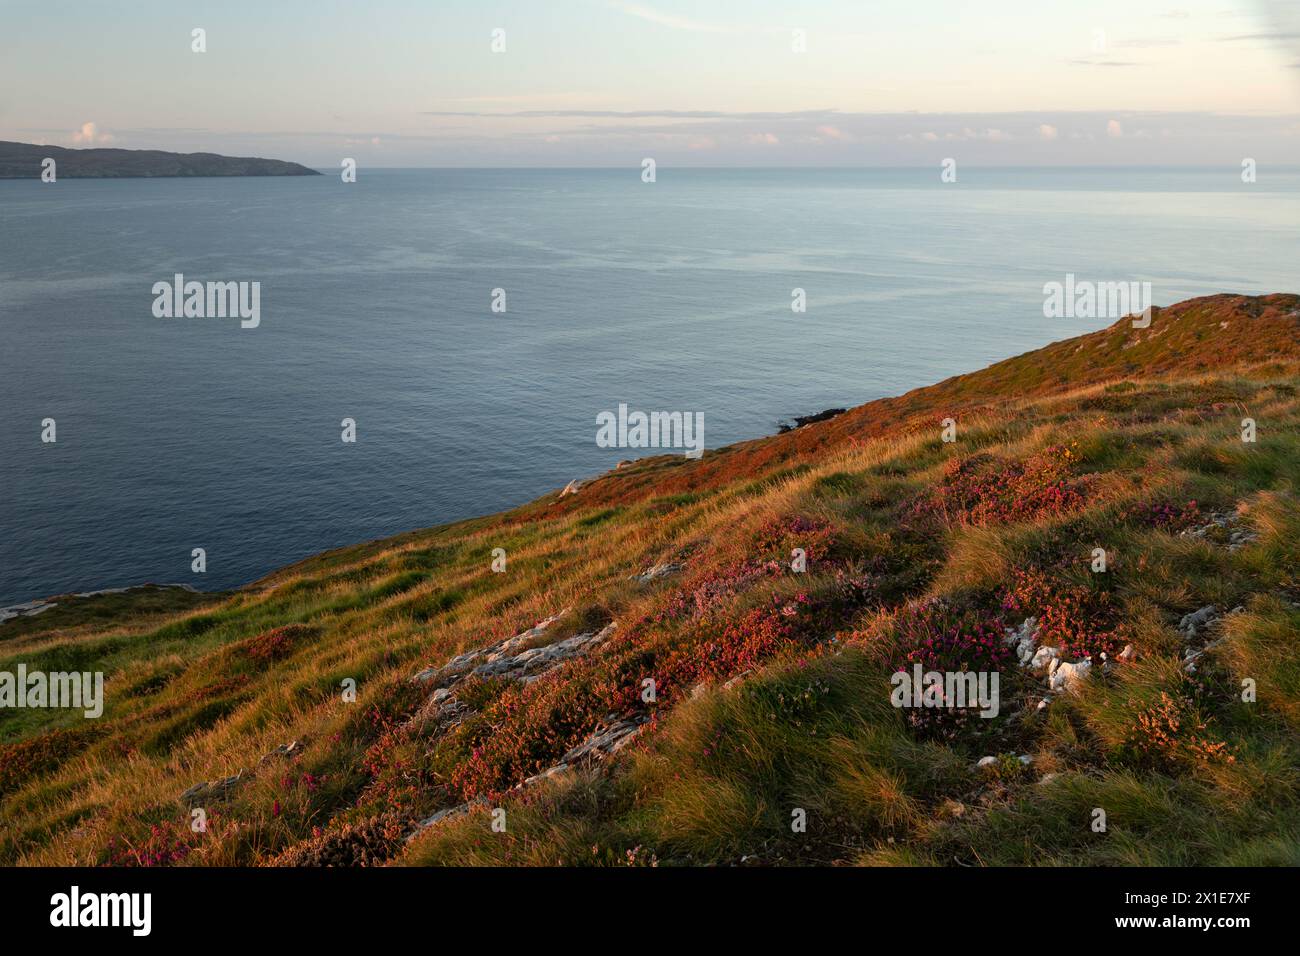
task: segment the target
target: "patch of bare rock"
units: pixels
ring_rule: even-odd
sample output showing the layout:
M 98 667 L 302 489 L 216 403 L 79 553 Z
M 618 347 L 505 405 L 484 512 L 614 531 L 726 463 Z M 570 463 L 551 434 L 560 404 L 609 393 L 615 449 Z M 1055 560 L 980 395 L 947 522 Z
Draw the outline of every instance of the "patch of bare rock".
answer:
M 1224 540 L 1228 552 L 1235 552 L 1259 539 L 1258 534 L 1246 527 L 1241 527 L 1241 516 L 1239 512 L 1211 512 L 1210 521 L 1202 525 L 1182 531 L 1179 536 L 1200 540 Z
M 1093 662 L 1090 657 L 1075 661 L 1065 660 L 1059 648 L 1037 644 L 1041 628 L 1036 617 L 1028 617 L 1020 626 L 1005 628 L 1004 644 L 1013 648 L 1020 666 L 1044 681 L 1048 693 L 1076 693 L 1092 670 Z M 1120 656 L 1123 660 L 1131 658 L 1133 649 L 1129 645 Z M 1038 705 L 1038 709 L 1044 709 L 1050 702 L 1050 696 L 1045 696 Z M 1104 652 L 1101 656 L 1103 664 L 1107 663 Z
M 553 625 L 568 613 L 567 608 L 512 637 L 458 655 L 440 667 L 424 669 L 415 675 L 412 680 L 437 687 L 406 726 L 423 731 L 431 729 L 442 734 L 465 719 L 472 711 L 455 696 L 456 687 L 470 676 L 507 678 L 527 683 L 537 679 L 561 664 L 591 652 L 603 645 L 616 630 L 617 622 L 612 622 L 599 631 L 585 632 L 548 644 L 539 644 Z M 600 761 L 619 752 L 642 730 L 649 718 L 641 715 L 623 718 L 610 714 L 588 739 L 564 755 L 556 765 L 517 784 L 515 789 L 521 789 L 540 780 L 559 776 L 576 766 Z M 440 810 L 415 824 L 407 839 L 440 822 L 466 814 L 484 803 L 481 799 Z
M 649 721 L 649 717 L 644 715 L 625 718 L 609 715 L 589 738 L 565 754 L 557 764 L 516 784 L 514 790 L 519 791 L 545 780 L 559 778 L 579 766 L 594 764 L 614 756 L 635 740 Z M 440 810 L 428 817 L 418 821 L 407 835 L 405 840 L 410 841 L 430 827 L 447 820 L 456 818 L 490 805 L 486 798 L 481 798 Z
M 630 580 L 645 584 L 679 573 L 684 568 L 684 564 L 670 562 L 655 565 L 644 572 L 632 576 Z
M 1239 605 L 1224 615 L 1216 605 L 1208 605 L 1182 617 L 1177 628 L 1185 643 L 1183 669 L 1186 674 L 1194 674 L 1199 660 L 1208 652 L 1222 643 L 1223 637 L 1211 639 L 1211 633 L 1220 629 L 1225 617 L 1243 613 L 1245 609 Z
M 242 769 L 231 776 L 197 783 L 181 793 L 178 800 L 185 806 L 191 808 L 223 801 L 231 796 L 234 790 L 255 775 L 255 771 Z M 306 747 L 306 743 L 300 739 L 279 746 L 262 757 L 257 764 L 259 768 L 272 760 L 300 757 Z
M 548 645 L 533 646 L 555 622 L 568 613 L 568 609 L 548 618 L 519 634 L 487 646 L 460 654 L 441 667 L 425 669 L 415 675 L 414 680 L 441 688 L 452 686 L 469 676 L 488 677 L 505 677 L 530 682 L 561 663 L 589 652 L 604 643 L 614 632 L 617 623 L 611 623 L 599 631 L 579 634 Z

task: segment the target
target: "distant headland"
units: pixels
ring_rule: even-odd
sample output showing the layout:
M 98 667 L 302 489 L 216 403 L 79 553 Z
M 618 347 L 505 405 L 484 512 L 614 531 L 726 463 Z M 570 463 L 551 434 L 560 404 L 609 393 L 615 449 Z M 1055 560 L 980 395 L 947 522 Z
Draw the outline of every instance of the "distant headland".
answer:
M 112 148 L 94 148 L 78 149 L 0 141 L 0 179 L 41 179 L 48 158 L 54 160 L 57 177 L 71 178 L 211 177 L 260 176 L 302 176 L 321 175 L 317 171 L 293 162 L 260 158 L 227 157 L 211 153 L 177 153 L 155 150 L 132 150 Z

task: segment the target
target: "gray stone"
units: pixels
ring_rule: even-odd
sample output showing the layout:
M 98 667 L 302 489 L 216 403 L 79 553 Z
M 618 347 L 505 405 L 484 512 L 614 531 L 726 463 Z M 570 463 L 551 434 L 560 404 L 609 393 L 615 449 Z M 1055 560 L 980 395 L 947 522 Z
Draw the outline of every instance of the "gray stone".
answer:
M 1178 630 L 1184 634 L 1185 640 L 1195 638 L 1198 632 L 1208 628 L 1220 615 L 1216 605 L 1209 605 L 1183 616 L 1178 626 Z
M 245 778 L 245 771 L 242 770 L 230 777 L 198 783 L 184 791 L 180 796 L 180 802 L 191 808 L 208 802 L 225 800 Z
M 665 563 L 656 565 L 638 575 L 633 575 L 631 579 L 639 583 L 646 584 L 659 579 L 680 572 L 685 566 L 678 563 Z

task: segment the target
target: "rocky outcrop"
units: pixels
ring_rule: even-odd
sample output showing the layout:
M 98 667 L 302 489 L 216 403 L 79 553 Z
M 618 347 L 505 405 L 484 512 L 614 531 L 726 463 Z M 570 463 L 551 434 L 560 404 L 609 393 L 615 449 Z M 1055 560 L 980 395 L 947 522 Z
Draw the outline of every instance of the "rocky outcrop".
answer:
M 626 718 L 609 715 L 586 740 L 566 753 L 557 764 L 520 782 L 513 787 L 513 791 L 520 791 L 545 780 L 560 778 L 579 766 L 598 763 L 614 756 L 631 744 L 644 729 L 650 718 L 644 714 Z M 405 839 L 409 841 L 430 827 L 447 820 L 465 815 L 477 808 L 489 806 L 488 801 L 481 797 L 475 800 L 440 810 L 428 817 L 417 822 Z
M 1076 692 L 1081 683 L 1090 673 L 1092 666 L 1092 659 L 1086 659 L 1076 662 L 1055 662 L 1048 675 L 1049 689 L 1054 692 Z
M 186 790 L 178 797 L 181 803 L 191 808 L 225 800 L 230 797 L 237 787 L 254 776 L 254 772 L 246 769 L 242 769 L 228 777 L 197 783 Z M 278 759 L 287 759 L 301 756 L 307 744 L 299 739 L 279 746 L 262 757 L 257 764 L 259 768 L 271 761 Z
M 618 719 L 611 715 L 604 726 L 585 741 L 565 754 L 561 761 L 563 766 L 572 766 L 585 762 L 602 760 L 617 753 L 633 741 L 649 720 L 648 716 L 640 715 L 630 718 Z
M 419 733 L 429 733 L 440 735 L 448 732 L 457 726 L 473 713 L 472 708 L 457 699 L 450 688 L 440 688 L 431 695 L 414 715 L 403 725 L 403 729 Z
M 567 613 L 567 609 L 519 634 L 485 647 L 460 654 L 441 667 L 424 669 L 415 675 L 414 680 L 441 688 L 451 686 L 469 676 L 500 677 L 530 681 L 535 679 L 559 664 L 588 652 L 603 644 L 614 632 L 617 623 L 611 623 L 599 631 L 582 633 L 548 645 L 527 647 L 544 637 L 548 628 Z
M 215 780 L 198 783 L 184 791 L 180 796 L 180 802 L 187 807 L 191 808 L 225 800 L 231 795 L 238 785 L 244 781 L 248 775 L 246 771 L 242 770 L 231 776 Z
M 465 815 L 477 808 L 487 808 L 489 804 L 486 798 L 479 798 L 475 800 L 438 811 L 426 818 L 417 822 L 413 831 L 405 837 L 408 841 L 428 828 L 443 821 Z
M 306 747 L 305 741 L 295 740 L 289 743 L 278 746 L 273 750 L 262 757 L 259 762 L 259 766 L 263 765 L 273 760 L 280 758 L 291 758 L 301 756 Z
M 19 617 L 34 617 L 67 602 L 111 595 L 126 594 L 138 591 L 169 590 L 182 590 L 197 594 L 198 590 L 187 584 L 168 584 L 162 585 L 145 584 L 135 586 L 103 589 L 86 592 L 77 592 L 39 600 L 34 600 L 0 608 L 0 624 Z
M 1036 617 L 1028 617 L 1017 627 L 1005 628 L 1004 644 L 1013 648 L 1020 666 L 1046 682 L 1048 691 L 1055 693 L 1076 693 L 1092 670 L 1092 660 L 1088 658 L 1073 662 L 1064 660 L 1059 648 L 1037 644 L 1040 627 Z M 1040 711 L 1050 702 L 1050 698 L 1044 698 L 1037 707 Z
M 1036 651 L 1037 634 L 1039 630 L 1037 618 L 1032 616 L 1025 619 L 1019 627 L 1006 629 L 1004 643 L 1014 649 L 1020 664 L 1025 665 L 1030 663 Z
M 1225 616 L 1235 615 L 1244 612 L 1244 607 L 1239 606 L 1234 608 L 1225 615 L 1221 614 L 1216 605 L 1208 605 L 1184 615 L 1180 620 L 1177 629 L 1185 643 L 1183 667 L 1184 672 L 1190 675 L 1196 672 L 1198 663 L 1205 654 L 1222 643 L 1222 637 L 1210 639 L 1211 632 L 1219 629 Z
M 57 606 L 57 602 L 49 601 L 35 600 L 0 608 L 0 623 L 19 617 L 34 617 Z
M 539 678 L 561 664 L 592 651 L 604 644 L 616 630 L 617 622 L 611 622 L 599 631 L 582 633 L 548 644 L 537 644 L 554 624 L 570 611 L 566 609 L 511 637 L 458 655 L 440 667 L 425 669 L 413 676 L 414 681 L 435 686 L 435 690 L 404 727 L 415 732 L 445 733 L 468 717 L 473 711 L 456 697 L 456 686 L 472 676 L 504 678 L 527 683 Z M 514 789 L 522 789 L 541 780 L 560 776 L 576 766 L 601 760 L 618 752 L 640 731 L 649 718 L 644 716 L 621 719 L 610 714 L 588 739 L 564 755 L 558 764 L 517 784 Z M 407 839 L 444 820 L 460 816 L 485 803 L 481 799 L 444 809 L 416 823 Z
M 1200 526 L 1182 531 L 1179 536 L 1201 540 L 1222 541 L 1229 552 L 1235 552 L 1259 539 L 1259 535 L 1248 528 L 1240 527 L 1241 515 L 1236 512 L 1211 512 L 1210 521 Z
M 577 766 L 601 761 L 618 753 L 635 740 L 649 720 L 648 716 L 642 715 L 621 719 L 611 714 L 599 729 L 581 744 L 567 752 L 558 763 L 547 770 L 526 779 L 516 790 L 542 780 L 560 776 Z
M 685 567 L 681 564 L 669 562 L 652 566 L 646 571 L 631 577 L 632 580 L 642 584 L 647 584 L 659 579 L 678 573 Z

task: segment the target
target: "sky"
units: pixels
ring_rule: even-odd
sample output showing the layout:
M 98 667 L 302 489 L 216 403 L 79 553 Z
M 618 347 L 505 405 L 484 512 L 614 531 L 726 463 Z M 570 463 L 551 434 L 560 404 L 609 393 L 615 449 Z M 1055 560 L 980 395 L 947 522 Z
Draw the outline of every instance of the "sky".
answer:
M 345 156 L 374 167 L 639 165 L 643 157 L 690 166 L 926 166 L 950 156 L 975 165 L 1237 164 L 1247 155 L 1262 163 L 1300 163 L 1300 0 L 817 0 L 368 0 L 219 0 L 40 0 L 0 0 L 0 139 L 65 146 L 105 146 L 265 156 L 336 168 Z M 194 52 L 193 30 L 205 30 L 206 51 Z

